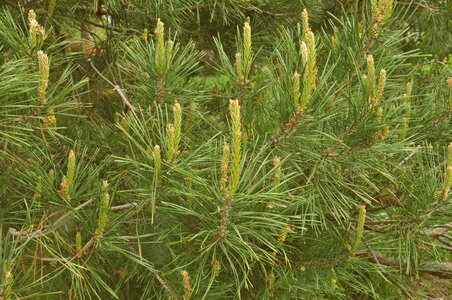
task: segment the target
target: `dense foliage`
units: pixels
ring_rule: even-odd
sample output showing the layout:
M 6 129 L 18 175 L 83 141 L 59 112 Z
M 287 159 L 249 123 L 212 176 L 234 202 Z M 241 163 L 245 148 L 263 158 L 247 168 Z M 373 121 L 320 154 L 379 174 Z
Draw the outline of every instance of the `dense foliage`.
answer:
M 185 0 L 172 1 L 4 0 L 0 2 L 0 264 L 0 299 L 402 299 L 447 297 L 452 271 L 450 260 L 452 251 L 450 189 L 452 182 L 452 96 L 450 6 L 446 1 L 349 0 L 345 1 Z

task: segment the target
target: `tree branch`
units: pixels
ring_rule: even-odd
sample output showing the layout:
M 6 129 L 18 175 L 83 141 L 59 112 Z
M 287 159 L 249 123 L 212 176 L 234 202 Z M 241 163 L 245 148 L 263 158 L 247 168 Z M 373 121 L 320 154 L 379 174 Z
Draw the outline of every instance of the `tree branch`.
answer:
M 76 207 L 60 217 L 54 222 L 50 225 L 46 226 L 43 228 L 30 232 L 26 230 L 17 230 L 14 228 L 9 228 L 9 232 L 12 236 L 16 236 L 20 237 L 20 240 L 23 241 L 27 239 L 41 236 L 52 230 L 57 228 L 59 226 L 77 211 L 87 206 L 93 202 L 95 198 L 92 198 Z M 138 202 L 134 202 L 110 207 L 110 211 L 115 212 L 134 207 L 138 206 Z
M 94 65 L 91 59 L 88 59 L 88 61 L 93 69 L 103 80 L 107 82 L 120 97 L 122 101 L 124 106 L 128 109 L 133 110 L 131 111 L 136 111 L 136 109 L 129 101 L 124 92 L 120 87 L 120 86 L 115 84 L 102 74 Z

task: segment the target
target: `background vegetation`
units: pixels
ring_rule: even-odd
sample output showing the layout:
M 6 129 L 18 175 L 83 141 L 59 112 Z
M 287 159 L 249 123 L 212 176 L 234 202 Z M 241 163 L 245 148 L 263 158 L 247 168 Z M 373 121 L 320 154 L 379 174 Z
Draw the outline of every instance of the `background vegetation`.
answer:
M 210 0 L 145 1 L 141 0 L 4 0 L 0 2 L 0 264 L 0 299 L 435 299 L 450 295 L 452 238 L 450 187 L 452 183 L 452 98 L 450 2 L 435 0 L 326 0 L 322 1 Z

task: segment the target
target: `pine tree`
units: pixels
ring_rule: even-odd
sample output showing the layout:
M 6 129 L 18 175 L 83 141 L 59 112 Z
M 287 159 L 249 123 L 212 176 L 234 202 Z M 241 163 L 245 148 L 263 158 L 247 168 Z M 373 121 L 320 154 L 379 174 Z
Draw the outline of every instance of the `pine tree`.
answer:
M 0 6 L 0 283 L 0 299 L 402 299 L 446 297 L 451 276 L 450 198 L 452 181 L 452 83 L 448 10 L 446 1 L 422 1 L 418 4 L 392 0 L 344 1 L 251 1 L 229 0 L 132 1 L 4 0 Z

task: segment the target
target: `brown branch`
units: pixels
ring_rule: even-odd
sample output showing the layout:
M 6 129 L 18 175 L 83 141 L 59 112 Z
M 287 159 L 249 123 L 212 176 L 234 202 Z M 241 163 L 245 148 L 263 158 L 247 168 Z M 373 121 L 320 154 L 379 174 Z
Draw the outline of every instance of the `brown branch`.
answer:
M 397 286 L 400 291 L 409 299 L 414 299 L 408 289 L 399 283 L 389 274 L 387 273 L 383 273 L 386 277 L 392 283 L 396 286 Z M 366 247 L 370 252 L 375 263 L 379 265 L 381 265 L 380 260 L 375 252 L 367 245 L 366 246 Z
M 448 250 L 451 251 L 452 249 L 452 244 L 446 237 L 440 236 L 437 238 L 439 242 L 440 242 L 444 245 L 443 248 Z
M 444 225 L 445 226 L 431 228 L 427 228 L 423 233 L 428 236 L 434 238 L 436 238 L 446 233 L 450 230 L 452 230 L 452 222 L 450 222 Z
M 450 277 L 452 276 L 452 262 L 435 262 L 427 261 L 429 262 L 424 262 L 420 264 L 419 271 L 429 273 L 439 274 L 443 276 Z M 406 267 L 408 263 L 406 260 L 399 260 L 395 258 L 387 256 L 379 252 L 374 251 L 369 248 L 370 253 L 360 253 L 366 257 L 370 257 L 372 258 L 376 257 L 381 265 L 396 267 L 403 266 L 401 267 Z
M 271 147 L 279 143 L 285 139 L 294 131 L 296 127 L 299 123 L 303 115 L 303 111 L 299 109 L 298 108 L 294 116 L 295 117 L 290 118 L 283 129 L 276 135 L 271 138 L 267 143 L 267 145 Z

